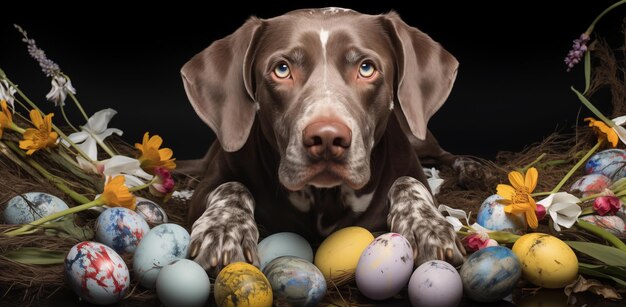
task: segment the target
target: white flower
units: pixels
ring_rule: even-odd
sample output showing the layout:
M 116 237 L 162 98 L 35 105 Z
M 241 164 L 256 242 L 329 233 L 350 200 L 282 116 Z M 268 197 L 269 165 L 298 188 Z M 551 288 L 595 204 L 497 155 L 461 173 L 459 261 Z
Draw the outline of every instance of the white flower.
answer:
M 70 134 L 68 138 L 80 148 L 92 161 L 97 161 L 97 141 L 103 142 L 106 137 L 108 137 L 114 133 L 121 136 L 124 133 L 120 130 L 115 128 L 107 128 L 110 121 L 117 112 L 118 111 L 109 108 L 102 110 L 97 112 L 88 119 L 87 124 L 81 127 L 82 131 Z M 64 145 L 69 146 L 68 141 L 63 141 Z
M 626 144 L 626 128 L 623 127 L 624 124 L 626 124 L 626 115 L 612 119 L 616 126 L 612 128 L 617 134 L 623 144 Z
M 425 168 L 424 171 L 425 175 L 426 173 L 428 183 L 430 188 L 433 195 L 434 196 L 438 194 L 440 190 L 441 185 L 443 184 L 444 180 L 439 177 L 439 172 L 436 168 L 432 167 L 434 168 Z
M 4 100 L 6 101 L 8 105 L 10 105 L 14 112 L 14 95 L 16 91 L 16 89 L 9 84 L 7 80 L 0 80 L 0 100 Z
M 560 225 L 564 227 L 569 228 L 576 222 L 582 211 L 579 205 L 580 199 L 573 195 L 565 192 L 560 192 L 552 194 L 537 203 L 545 207 L 553 222 L 554 229 L 557 231 L 561 231 Z
M 459 209 L 455 209 L 445 205 L 439 205 L 438 211 L 442 213 L 445 212 L 449 214 L 445 217 L 448 222 L 452 225 L 455 231 L 459 231 L 462 227 L 464 225 L 469 225 L 469 215 L 463 210 Z M 465 224 L 461 220 L 461 219 L 465 220 Z
M 67 97 L 68 93 L 76 94 L 76 90 L 72 85 L 70 79 L 65 77 L 61 75 L 55 75 L 51 81 L 52 87 L 51 91 L 46 95 L 46 99 L 50 101 L 55 103 L 55 106 L 64 106 L 66 97 Z
M 140 163 L 137 159 L 132 158 L 121 155 L 115 155 L 109 159 L 98 162 L 101 172 L 105 177 L 107 182 L 109 178 L 112 178 L 118 175 L 123 175 L 126 179 L 126 184 L 129 188 L 145 184 L 145 180 L 150 180 L 154 177 L 147 173 L 141 168 Z

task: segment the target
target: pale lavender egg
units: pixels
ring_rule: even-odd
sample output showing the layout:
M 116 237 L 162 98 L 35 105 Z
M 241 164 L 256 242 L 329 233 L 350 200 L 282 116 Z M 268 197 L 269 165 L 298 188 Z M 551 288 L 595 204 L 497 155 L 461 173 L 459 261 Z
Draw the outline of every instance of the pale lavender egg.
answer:
M 112 248 L 119 254 L 133 254 L 135 250 L 144 236 L 150 229 L 145 220 L 136 212 L 126 208 L 118 207 L 108 209 L 101 213 L 96 222 L 96 233 L 95 237 L 96 241 L 100 242 Z
M 463 284 L 460 275 L 453 266 L 446 262 L 438 260 L 434 260 L 423 263 L 413 272 L 408 285 L 408 293 L 412 306 L 430 306 L 447 307 L 457 306 L 461 300 L 463 295 Z
M 525 230 L 526 221 L 524 216 L 520 214 L 509 214 L 504 211 L 505 206 L 497 201 L 503 198 L 496 194 L 490 196 L 483 202 L 478 211 L 477 216 L 477 223 L 482 226 L 490 230 L 499 231 L 505 231 L 520 234 Z
M 124 297 L 130 284 L 129 271 L 122 258 L 112 249 L 101 243 L 85 241 L 77 244 L 71 248 L 65 259 L 65 271 L 69 285 L 75 293 L 88 302 L 100 305 L 106 305 L 118 302 Z
M 583 197 L 599 193 L 603 191 L 611 185 L 611 180 L 606 176 L 602 174 L 589 174 L 584 176 L 583 176 L 573 183 L 570 188 L 570 192 L 574 192 L 578 191 L 581 192 Z

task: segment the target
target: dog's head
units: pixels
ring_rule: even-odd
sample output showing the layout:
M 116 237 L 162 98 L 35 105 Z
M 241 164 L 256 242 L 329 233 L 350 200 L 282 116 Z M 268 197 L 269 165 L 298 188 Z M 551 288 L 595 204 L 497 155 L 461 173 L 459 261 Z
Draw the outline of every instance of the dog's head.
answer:
M 344 9 L 329 8 L 300 10 L 267 20 L 252 18 L 233 34 L 215 42 L 184 65 L 182 72 L 186 92 L 200 118 L 212 128 L 225 151 L 238 151 L 246 142 L 256 115 L 264 135 L 280 155 L 279 180 L 289 190 L 298 190 L 308 184 L 318 187 L 332 187 L 344 183 L 354 189 L 362 188 L 370 180 L 370 152 L 385 130 L 389 116 L 393 112 L 406 132 L 420 139 L 425 139 L 428 120 L 447 98 L 455 78 L 458 64 L 455 58 L 427 35 L 403 22 L 397 14 L 367 15 Z

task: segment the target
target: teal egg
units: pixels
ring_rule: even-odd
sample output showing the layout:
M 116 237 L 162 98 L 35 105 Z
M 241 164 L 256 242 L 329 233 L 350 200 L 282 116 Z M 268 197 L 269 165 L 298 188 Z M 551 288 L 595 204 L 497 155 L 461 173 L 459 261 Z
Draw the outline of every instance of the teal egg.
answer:
M 313 252 L 311 247 L 307 240 L 298 234 L 289 232 L 279 232 L 271 235 L 263 239 L 258 245 L 258 253 L 260 260 L 260 269 L 262 270 L 272 260 L 281 256 L 295 256 L 306 260 L 313 263 Z
M 62 200 L 56 196 L 41 192 L 28 192 L 14 197 L 7 202 L 4 212 L 4 224 L 25 224 L 30 223 L 40 218 L 68 209 L 68 205 Z
M 324 296 L 326 292 L 326 282 L 323 275 L 319 269 L 309 261 L 293 256 L 283 256 L 275 259 L 268 263 L 263 270 L 264 275 L 268 278 L 273 290 L 274 304 L 277 306 L 316 306 Z
M 500 246 L 492 246 L 480 250 L 469 256 L 461 269 L 460 273 L 463 286 L 466 295 L 472 299 L 479 302 L 494 302 L 502 299 L 511 294 L 521 276 L 521 265 L 519 259 L 510 249 Z
M 487 229 L 495 231 L 506 231 L 518 234 L 524 233 L 526 223 L 524 215 L 510 214 L 506 213 L 504 210 L 505 205 L 499 203 L 496 201 L 503 198 L 496 194 L 490 196 L 483 202 L 478 211 L 477 216 L 477 223 Z

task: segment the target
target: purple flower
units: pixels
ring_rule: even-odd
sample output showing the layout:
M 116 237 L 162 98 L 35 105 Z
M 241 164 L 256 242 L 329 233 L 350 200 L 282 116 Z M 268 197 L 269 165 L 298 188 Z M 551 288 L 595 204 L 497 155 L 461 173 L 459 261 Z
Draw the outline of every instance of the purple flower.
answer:
M 32 58 L 36 60 L 39 64 L 43 72 L 49 77 L 55 76 L 60 74 L 60 69 L 58 65 L 47 57 L 44 51 L 37 46 L 35 40 L 28 37 L 27 32 L 18 25 L 13 25 L 23 36 L 22 41 L 26 43 L 27 45 L 28 52 Z
M 583 56 L 587 50 L 587 44 L 590 39 L 589 34 L 583 33 L 579 38 L 574 40 L 573 43 L 572 48 L 569 52 L 564 61 L 568 68 L 567 69 L 568 72 L 577 64 L 580 62 Z

